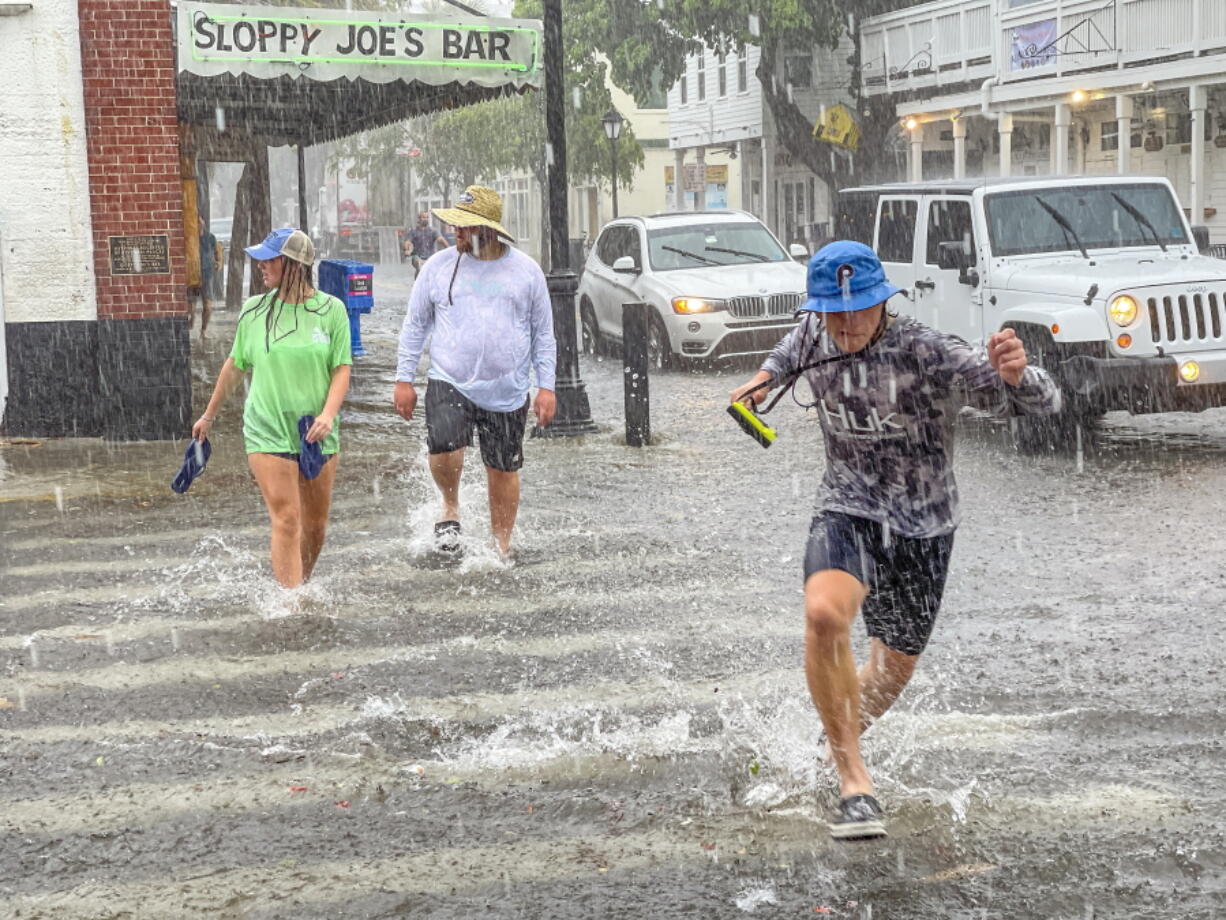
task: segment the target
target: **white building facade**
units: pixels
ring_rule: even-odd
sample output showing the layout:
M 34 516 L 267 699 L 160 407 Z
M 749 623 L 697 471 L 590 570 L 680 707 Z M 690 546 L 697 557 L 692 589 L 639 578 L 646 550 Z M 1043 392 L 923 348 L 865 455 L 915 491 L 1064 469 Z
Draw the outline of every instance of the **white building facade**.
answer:
M 674 157 L 669 174 L 670 207 L 679 211 L 731 207 L 750 211 L 766 223 L 785 243 L 799 242 L 809 247 L 827 234 L 830 223 L 830 200 L 825 183 L 791 155 L 780 141 L 756 72 L 761 58 L 758 47 L 748 46 L 739 51 L 708 48 L 688 58 L 685 73 L 668 92 L 669 146 Z M 837 49 L 801 49 L 782 56 L 775 80 L 813 123 L 819 119 L 825 107 L 848 102 L 850 42 L 845 40 Z
M 939 0 L 865 20 L 862 29 L 864 94 L 891 94 L 910 142 L 907 170 L 909 180 L 1006 175 L 1119 174 L 1163 175 L 1171 179 L 1193 224 L 1207 224 L 1215 241 L 1226 241 L 1226 0 Z

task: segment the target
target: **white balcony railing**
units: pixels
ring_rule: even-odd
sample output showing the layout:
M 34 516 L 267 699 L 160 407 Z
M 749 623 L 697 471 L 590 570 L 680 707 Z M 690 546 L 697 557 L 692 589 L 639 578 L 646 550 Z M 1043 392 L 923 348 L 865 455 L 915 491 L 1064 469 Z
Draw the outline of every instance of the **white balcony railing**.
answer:
M 1226 49 L 1226 0 L 947 0 L 939 0 L 866 20 L 862 27 L 862 54 L 866 93 L 871 94 L 940 88 L 994 76 L 1002 83 L 1055 77 L 1088 70 L 1127 68 L 1150 62 L 1174 60 Z

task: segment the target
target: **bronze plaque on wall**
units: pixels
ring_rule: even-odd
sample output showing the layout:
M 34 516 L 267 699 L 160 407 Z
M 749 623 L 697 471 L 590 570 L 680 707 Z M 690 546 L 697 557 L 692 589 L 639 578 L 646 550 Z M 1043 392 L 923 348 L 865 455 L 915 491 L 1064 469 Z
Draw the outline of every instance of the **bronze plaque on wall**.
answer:
M 168 239 L 168 235 L 139 235 L 137 236 L 112 236 L 108 238 L 111 275 L 121 275 L 170 274 L 170 269 Z

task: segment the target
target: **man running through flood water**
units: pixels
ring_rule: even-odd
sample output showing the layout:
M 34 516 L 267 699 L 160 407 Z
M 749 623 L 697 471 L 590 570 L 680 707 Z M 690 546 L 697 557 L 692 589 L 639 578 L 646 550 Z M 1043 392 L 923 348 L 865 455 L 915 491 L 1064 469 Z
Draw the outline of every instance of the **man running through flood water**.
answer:
M 860 750 L 860 735 L 893 704 L 910 678 L 931 634 L 946 580 L 954 532 L 959 521 L 958 495 L 951 465 L 954 417 L 965 404 L 1002 414 L 1048 415 L 1060 410 L 1060 392 L 1044 371 L 1028 366 L 1023 345 L 1011 328 L 991 335 L 986 350 L 886 310 L 886 301 L 901 290 L 888 282 L 878 257 L 864 244 L 842 240 L 823 247 L 808 263 L 808 295 L 799 324 L 782 340 L 750 381 L 732 393 L 731 400 L 750 407 L 762 403 L 769 389 L 794 381 L 800 370 L 812 390 L 824 437 L 826 463 L 805 553 L 805 671 L 809 690 L 823 724 L 840 780 L 840 804 L 830 832 L 838 840 L 885 836 L 882 812 Z M 869 658 L 857 674 L 849 628 L 861 610 L 870 640 Z

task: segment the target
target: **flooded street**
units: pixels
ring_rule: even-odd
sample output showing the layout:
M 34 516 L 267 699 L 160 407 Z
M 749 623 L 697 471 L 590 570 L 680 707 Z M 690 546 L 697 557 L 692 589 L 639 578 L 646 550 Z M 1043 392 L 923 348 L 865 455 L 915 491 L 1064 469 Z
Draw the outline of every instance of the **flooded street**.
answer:
M 819 760 L 818 724 L 802 675 L 801 557 L 822 462 L 817 418 L 785 403 L 770 417 L 781 437 L 767 452 L 740 432 L 723 410 L 745 371 L 665 374 L 651 381 L 653 448 L 622 444 L 622 372 L 617 360 L 582 364 L 598 435 L 576 440 L 528 440 L 515 564 L 500 564 L 489 544 L 484 477 L 470 458 L 462 495 L 466 533 L 458 565 L 430 551 L 436 508 L 421 422 L 405 423 L 390 408 L 396 342 L 411 271 L 381 265 L 374 276 L 379 305 L 362 326 L 369 355 L 355 364 L 328 540 L 301 614 L 290 616 L 268 570 L 265 514 L 242 454 L 237 399 L 222 414 L 208 471 L 183 497 L 168 490 L 183 444 L 10 441 L 0 451 L 0 917 L 184 917 L 677 918 L 681 917 L 1028 918 L 1217 918 L 1226 910 L 1226 717 L 1220 707 L 1226 634 L 1221 497 L 1226 490 L 1226 410 L 1135 418 L 1113 412 L 1082 454 L 1019 457 L 1003 425 L 970 418 L 961 426 L 957 465 L 965 511 L 937 631 L 910 688 L 864 741 L 892 835 L 881 843 L 833 844 L 826 829 L 838 780 Z M 210 346 L 195 349 L 193 375 L 199 405 L 227 351 L 237 314 L 218 312 Z

